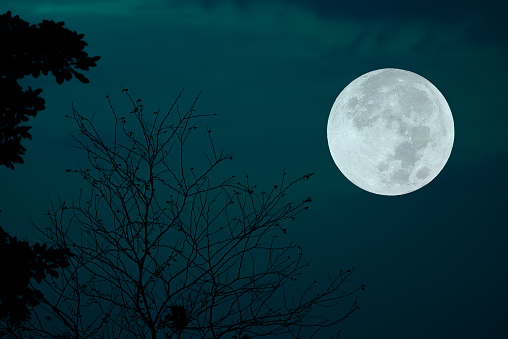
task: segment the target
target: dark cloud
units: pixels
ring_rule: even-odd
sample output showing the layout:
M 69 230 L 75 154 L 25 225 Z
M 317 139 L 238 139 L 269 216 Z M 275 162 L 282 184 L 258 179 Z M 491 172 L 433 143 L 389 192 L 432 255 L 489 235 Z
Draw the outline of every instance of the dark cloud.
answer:
M 387 18 L 412 20 L 417 19 L 421 19 L 445 21 L 453 21 L 462 17 L 484 13 L 490 15 L 494 15 L 507 6 L 496 0 L 486 0 L 482 1 L 472 0 L 430 0 L 423 2 L 409 2 L 405 0 L 366 1 L 300 0 L 193 0 L 194 2 L 199 3 L 206 8 L 212 8 L 225 3 L 233 3 L 242 9 L 261 2 L 285 4 L 290 5 L 297 5 L 307 9 L 322 17 L 332 19 L 349 17 L 356 18 Z
M 245 9 L 262 2 L 269 3 L 278 3 L 284 5 L 297 5 L 309 11 L 326 20 L 355 19 L 361 20 L 378 19 L 391 20 L 395 22 L 406 22 L 416 20 L 446 24 L 453 24 L 462 20 L 472 19 L 476 21 L 467 32 L 466 38 L 467 42 L 480 43 L 493 43 L 504 44 L 507 40 L 508 28 L 502 16 L 508 9 L 508 3 L 495 0 L 433 0 L 414 2 L 410 2 L 406 0 L 388 0 L 382 1 L 372 0 L 368 1 L 322 0 L 192 0 L 207 9 L 211 9 L 225 3 L 234 3 L 238 8 Z
M 403 20 L 409 20 L 420 19 L 442 21 L 453 21 L 459 18 L 475 13 L 478 9 L 479 1 L 471 0 L 448 0 L 445 2 L 437 0 L 433 0 L 418 2 L 410 2 L 403 0 L 369 1 L 340 1 L 318 0 L 281 0 L 281 2 L 290 3 L 297 3 L 323 17 L 332 19 L 345 17 L 370 19 L 379 18 L 385 18 Z

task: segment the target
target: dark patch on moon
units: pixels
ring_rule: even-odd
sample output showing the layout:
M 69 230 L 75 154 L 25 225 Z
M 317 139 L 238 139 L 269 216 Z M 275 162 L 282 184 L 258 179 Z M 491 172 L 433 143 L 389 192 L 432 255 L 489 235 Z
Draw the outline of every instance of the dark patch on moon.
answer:
M 361 130 L 367 127 L 373 126 L 374 122 L 379 119 L 379 118 L 380 117 L 373 113 L 368 113 L 364 112 L 361 114 L 359 114 L 354 117 L 353 120 L 355 127 L 359 130 Z
M 412 128 L 411 135 L 411 141 L 415 148 L 420 149 L 425 148 L 431 140 L 430 131 L 430 127 L 426 126 L 417 126 Z
M 358 98 L 355 96 L 354 96 L 350 98 L 348 102 L 348 106 L 351 108 L 355 108 L 359 103 L 360 102 Z
M 391 177 L 391 182 L 401 183 L 402 184 L 406 184 L 409 180 L 410 173 L 408 171 L 401 169 L 394 173 L 393 174 Z
M 423 179 L 427 177 L 428 176 L 430 172 L 429 168 L 425 167 L 423 167 L 416 173 L 416 177 L 419 179 Z
M 410 166 L 412 167 L 416 162 L 419 158 L 417 155 L 417 148 L 412 144 L 408 142 L 404 142 L 400 144 L 395 148 L 395 159 L 401 160 L 402 162 L 402 166 L 405 167 Z

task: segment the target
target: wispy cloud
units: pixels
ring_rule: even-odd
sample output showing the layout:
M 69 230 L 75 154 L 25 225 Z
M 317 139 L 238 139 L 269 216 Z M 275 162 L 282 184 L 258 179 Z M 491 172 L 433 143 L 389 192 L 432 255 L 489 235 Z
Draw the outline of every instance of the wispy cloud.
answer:
M 202 0 L 86 0 L 70 2 L 60 1 L 9 0 L 11 9 L 45 18 L 75 17 L 92 19 L 98 16 L 112 20 L 132 20 L 132 24 L 165 27 L 180 27 L 183 33 L 186 29 L 200 29 L 236 37 L 238 44 L 263 42 L 265 47 L 257 52 L 261 55 L 266 54 L 272 57 L 318 57 L 339 55 L 372 56 L 407 56 L 432 57 L 439 51 L 439 57 L 467 57 L 476 53 L 472 42 L 479 44 L 496 39 L 489 33 L 495 23 L 486 26 L 484 21 L 491 11 L 475 14 L 470 3 L 457 7 L 455 15 L 444 21 L 443 12 L 449 11 L 449 6 L 435 12 L 424 9 L 415 10 L 405 6 L 395 6 L 399 0 L 391 0 L 382 6 L 375 2 L 363 4 L 364 9 L 354 3 L 301 0 L 296 1 Z M 277 47 L 270 44 L 277 40 Z

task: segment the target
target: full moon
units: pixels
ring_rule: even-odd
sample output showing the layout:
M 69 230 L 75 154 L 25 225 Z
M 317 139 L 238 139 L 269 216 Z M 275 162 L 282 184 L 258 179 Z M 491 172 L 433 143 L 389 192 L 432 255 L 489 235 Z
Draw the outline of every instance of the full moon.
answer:
M 431 182 L 442 170 L 450 156 L 454 140 L 454 124 L 451 111 L 443 95 L 431 82 L 419 75 L 405 70 L 388 68 L 376 70 L 365 74 L 352 81 L 339 95 L 332 106 L 327 126 L 328 143 L 333 160 L 345 177 L 355 185 L 369 192 L 381 195 L 393 196 L 406 194 L 417 190 Z

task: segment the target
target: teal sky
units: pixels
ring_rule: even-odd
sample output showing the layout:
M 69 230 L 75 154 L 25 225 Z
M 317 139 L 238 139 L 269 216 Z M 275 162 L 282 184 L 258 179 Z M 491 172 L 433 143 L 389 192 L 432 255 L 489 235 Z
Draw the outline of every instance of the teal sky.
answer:
M 10 234 L 36 241 L 37 235 L 28 220 L 44 224 L 44 214 L 50 206 L 48 196 L 70 201 L 77 198 L 77 188 L 84 185 L 64 169 L 86 164 L 86 155 L 75 148 L 69 132 L 76 129 L 64 115 L 71 115 L 70 100 L 83 115 L 96 114 L 97 124 L 107 126 L 107 92 L 118 109 L 129 107 L 121 91 L 121 84 L 134 96 L 142 98 L 147 107 L 167 109 L 183 88 L 183 104 L 190 104 L 200 90 L 199 112 L 220 114 L 210 121 L 217 144 L 236 157 L 230 169 L 240 175 L 246 172 L 258 185 L 268 187 L 278 181 L 283 170 L 294 177 L 315 171 L 315 178 L 294 191 L 295 197 L 312 195 L 314 201 L 308 213 L 290 225 L 288 235 L 300 243 L 309 258 L 315 258 L 308 279 L 332 269 L 356 267 L 353 284 L 366 283 L 367 289 L 359 298 L 361 309 L 343 324 L 343 338 L 408 338 L 508 338 L 506 304 L 508 300 L 506 262 L 508 256 L 505 176 L 508 146 L 506 99 L 508 91 L 508 28 L 503 22 L 507 8 L 501 1 L 431 0 L 416 6 L 406 1 L 246 0 L 87 0 L 80 1 L 4 0 L 0 6 L 1 15 L 8 10 L 34 25 L 46 19 L 65 22 L 65 27 L 84 34 L 89 56 L 101 56 L 96 67 L 85 73 L 91 82 L 85 85 L 74 79 L 59 86 L 53 77 L 23 78 L 22 85 L 42 89 L 47 108 L 31 121 L 33 140 L 23 143 L 28 150 L 23 163 L 13 171 L 0 167 L 0 223 Z M 455 142 L 449 161 L 437 179 L 416 192 L 396 197 L 377 196 L 355 187 L 339 172 L 329 153 L 325 130 L 331 107 L 340 91 L 358 76 L 378 68 L 401 68 L 417 73 L 432 82 L 446 98 L 454 116 Z

